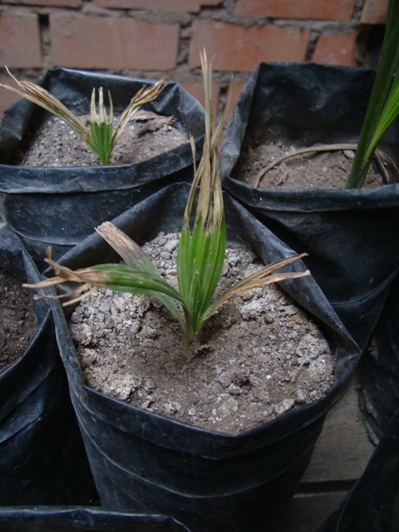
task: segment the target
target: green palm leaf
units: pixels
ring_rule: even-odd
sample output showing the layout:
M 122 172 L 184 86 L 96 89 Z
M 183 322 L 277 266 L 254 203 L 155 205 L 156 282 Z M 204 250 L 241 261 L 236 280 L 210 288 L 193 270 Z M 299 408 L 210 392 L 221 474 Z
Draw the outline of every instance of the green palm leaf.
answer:
M 370 98 L 354 158 L 350 175 L 344 188 L 359 188 L 363 185 L 377 145 L 384 133 L 398 115 L 399 111 L 399 97 L 398 80 L 399 48 L 398 44 L 399 24 L 399 1 L 391 0 L 388 11 L 384 40 L 379 63 Z
M 139 245 L 111 223 L 105 222 L 96 229 L 97 231 L 119 255 L 130 268 L 134 272 L 145 272 L 162 282 L 162 278 L 155 265 Z M 184 325 L 182 316 L 175 302 L 177 298 L 164 292 L 160 292 L 156 297 L 178 320 L 182 326 Z M 185 300 L 179 294 L 181 301 Z

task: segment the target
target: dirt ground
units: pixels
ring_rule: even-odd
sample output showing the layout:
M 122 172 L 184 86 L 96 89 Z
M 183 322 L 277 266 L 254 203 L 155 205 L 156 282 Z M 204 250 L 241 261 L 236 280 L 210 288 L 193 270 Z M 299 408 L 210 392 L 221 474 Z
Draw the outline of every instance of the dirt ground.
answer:
M 0 267 L 0 371 L 7 367 L 21 356 L 26 348 L 36 328 L 31 297 L 31 295 L 27 289 L 22 288 L 21 281 L 17 279 L 5 270 Z
M 252 291 L 243 297 L 237 296 L 224 306 L 209 322 L 202 335 L 202 346 L 191 361 L 184 360 L 179 325 L 156 301 L 145 296 L 117 293 L 104 289 L 93 294 L 79 304 L 72 316 L 70 327 L 87 384 L 94 389 L 134 405 L 183 422 L 211 430 L 233 434 L 248 430 L 300 405 L 321 398 L 334 382 L 334 361 L 326 341 L 313 321 L 309 319 L 277 285 L 269 285 Z M 175 264 L 178 235 L 161 235 L 161 237 L 143 247 L 168 281 L 176 284 L 176 268 Z M 227 288 L 262 266 L 253 253 L 243 249 L 228 248 L 221 286 Z

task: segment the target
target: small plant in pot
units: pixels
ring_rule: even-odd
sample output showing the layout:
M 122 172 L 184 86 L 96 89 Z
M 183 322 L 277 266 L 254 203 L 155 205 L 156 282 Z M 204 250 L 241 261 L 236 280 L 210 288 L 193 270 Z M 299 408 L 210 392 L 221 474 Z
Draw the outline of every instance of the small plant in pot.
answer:
M 55 256 L 60 256 L 92 231 L 93 226 L 114 217 L 168 183 L 192 179 L 192 164 L 189 134 L 194 134 L 197 150 L 201 148 L 203 132 L 203 110 L 198 101 L 181 88 L 177 83 L 142 79 L 59 68 L 47 71 L 35 84 L 16 80 L 19 87 L 6 87 L 24 97 L 7 109 L 0 121 L 0 210 L 4 219 L 17 231 L 40 266 L 45 249 L 51 244 Z M 107 111 L 105 106 L 106 94 L 112 95 Z
M 314 64 L 260 64 L 242 92 L 228 124 L 221 149 L 221 175 L 223 186 L 249 209 L 263 223 L 291 247 L 309 253 L 305 262 L 346 326 L 362 349 L 367 344 L 399 267 L 398 241 L 399 235 L 398 182 L 398 158 L 399 122 L 395 119 L 398 109 L 398 86 L 396 72 L 398 61 L 397 37 L 399 16 L 397 2 L 391 2 L 384 50 L 385 56 L 377 75 L 371 69 Z M 378 143 L 377 163 L 373 162 L 374 182 L 370 188 L 345 188 L 346 179 L 351 175 L 348 187 L 362 183 Z
M 66 267 L 58 266 L 49 256 L 45 261 L 55 269 L 56 277 L 42 283 L 42 287 L 56 285 L 68 281 L 81 283 L 81 287 L 77 289 L 78 297 L 70 301 L 71 304 L 81 300 L 92 287 L 110 287 L 115 290 L 147 295 L 156 297 L 178 321 L 183 333 L 183 348 L 186 358 L 190 359 L 198 346 L 200 335 L 205 323 L 223 304 L 236 295 L 243 294 L 267 284 L 308 275 L 309 271 L 271 274 L 276 270 L 304 256 L 294 256 L 262 269 L 225 292 L 212 303 L 212 299 L 220 278 L 225 257 L 226 245 L 226 227 L 221 186 L 218 173 L 217 142 L 222 129 L 224 120 L 215 128 L 210 107 L 210 73 L 203 61 L 204 80 L 208 105 L 206 112 L 204 153 L 199 165 L 195 170 L 184 218 L 177 255 L 178 290 L 164 280 L 151 260 L 136 243 L 110 223 L 106 222 L 96 229 L 100 234 L 118 253 L 126 264 L 103 265 L 81 271 L 69 271 Z M 190 223 L 196 203 L 195 220 L 191 229 Z M 194 142 L 192 141 L 194 165 L 196 159 Z
M 222 124 L 214 129 L 210 109 L 210 73 L 204 63 L 206 102 L 206 131 L 203 155 L 190 188 L 185 184 L 171 185 L 97 230 L 127 263 L 107 263 L 107 244 L 95 234 L 56 263 L 47 258 L 57 274 L 38 286 L 48 286 L 70 281 L 79 283 L 70 296 L 79 301 L 97 285 L 123 291 L 156 296 L 152 301 L 129 296 L 138 311 L 125 321 L 118 310 L 125 310 L 127 300 L 114 293 L 111 302 L 102 296 L 98 315 L 104 312 L 102 332 L 97 336 L 97 317 L 87 324 L 81 321 L 85 298 L 71 316 L 71 328 L 86 334 L 80 360 L 88 386 L 83 384 L 79 361 L 57 299 L 53 301 L 60 350 L 70 381 L 72 398 L 80 421 L 102 504 L 110 507 L 163 513 L 174 516 L 193 530 L 256 530 L 277 518 L 292 495 L 308 463 L 328 409 L 337 397 L 357 362 L 359 351 L 297 256 L 226 194 L 223 198 L 218 177 L 217 140 Z M 302 324 L 306 314 L 278 288 L 270 293 L 269 315 L 262 314 L 263 299 L 253 299 L 250 290 L 262 298 L 264 283 L 283 280 L 288 291 L 309 311 L 320 326 L 308 319 L 302 336 L 297 332 L 287 338 L 289 345 L 273 357 L 268 351 L 279 343 L 278 328 L 291 319 Z M 125 356 L 115 364 L 129 369 L 126 375 L 118 374 L 119 386 L 102 380 L 103 387 L 93 384 L 89 375 L 100 374 L 108 363 L 93 348 L 101 348 L 107 328 L 115 338 L 121 331 L 125 345 L 116 347 Z M 294 401 L 281 399 L 272 407 L 268 396 L 273 386 L 282 388 L 302 372 L 316 368 L 328 371 L 327 386 L 312 395 L 304 393 L 302 383 Z M 167 283 L 140 248 L 123 233 L 145 237 L 153 231 L 163 229 L 163 251 L 152 242 L 146 247 L 162 269 L 173 269 L 168 258 L 177 247 L 177 281 Z M 230 269 L 225 268 L 225 205 L 228 240 L 250 242 L 266 263 L 279 262 L 260 268 L 251 258 L 247 268 L 252 274 L 244 279 L 236 249 L 227 253 Z M 155 374 L 151 378 L 145 370 L 157 366 L 161 381 L 166 380 L 166 400 L 161 399 L 161 410 L 155 403 Z M 179 405 L 174 392 L 178 389 L 191 393 L 192 404 Z M 162 342 L 163 329 L 171 331 L 168 338 L 175 337 L 171 352 Z M 277 324 L 271 302 L 279 302 L 284 318 Z M 250 352 L 257 353 L 259 365 L 249 371 Z M 166 234 L 177 230 L 182 217 L 184 222 L 179 241 L 175 234 L 168 240 Z M 240 409 L 238 395 L 244 400 L 253 393 L 256 398 Z M 183 349 L 174 329 L 180 325 L 184 333 Z M 216 287 L 219 277 L 230 286 L 220 293 Z M 201 416 L 201 400 L 211 415 L 206 422 Z M 131 369 L 136 362 L 142 365 L 143 373 Z M 253 328 L 251 324 L 260 315 L 263 322 Z M 161 330 L 155 328 L 155 313 L 160 320 Z M 145 333 L 142 345 L 136 344 L 141 332 Z M 311 351 L 315 343 L 322 346 L 321 350 Z M 233 330 L 237 341 L 228 342 Z M 254 415 L 255 402 L 262 406 Z M 103 264 L 92 266 L 100 256 Z M 204 390 L 215 394 L 204 398 Z M 253 332 L 246 339 L 245 328 Z M 159 307 L 160 300 L 169 312 Z M 219 335 L 219 344 L 211 343 Z
M 98 89 L 98 106 L 96 102 L 96 89 L 93 88 L 90 105 L 90 116 L 87 125 L 67 108 L 55 97 L 49 92 L 38 85 L 25 81 L 19 82 L 7 68 L 7 71 L 16 83 L 18 88 L 3 84 L 0 86 L 24 98 L 48 111 L 60 119 L 74 131 L 86 144 L 89 148 L 99 159 L 102 165 L 109 165 L 112 152 L 128 123 L 141 106 L 152 101 L 157 98 L 164 88 L 165 78 L 149 87 L 143 86 L 133 97 L 120 116 L 115 129 L 113 127 L 113 106 L 111 94 L 108 90 L 109 109 L 108 113 L 104 104 L 103 87 Z

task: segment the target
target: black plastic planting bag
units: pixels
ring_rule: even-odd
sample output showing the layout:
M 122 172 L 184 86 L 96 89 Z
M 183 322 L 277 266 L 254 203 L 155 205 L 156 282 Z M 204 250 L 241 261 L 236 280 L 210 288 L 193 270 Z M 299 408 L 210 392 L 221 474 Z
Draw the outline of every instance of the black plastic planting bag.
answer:
M 365 355 L 361 370 L 360 402 L 364 417 L 371 432 L 379 439 L 383 436 L 394 414 L 399 408 L 399 276 L 395 281 L 377 324 L 371 343 L 370 348 Z
M 52 316 L 48 303 L 39 301 L 34 304 L 37 329 L 22 357 L 0 372 L 0 506 L 8 506 L 46 504 L 88 504 L 95 493 L 94 485 L 83 443 L 69 395 L 65 372 L 58 352 Z M 31 259 L 12 230 L 0 223 L 0 266 L 24 281 L 38 282 L 38 274 Z
M 127 509 L 137 512 L 160 513 L 174 517 L 193 530 L 259 531 L 273 525 L 294 493 L 301 477 L 309 462 L 326 414 L 353 372 L 359 356 L 357 348 L 311 276 L 287 282 L 281 284 L 297 302 L 312 314 L 322 327 L 336 361 L 336 383 L 331 391 L 321 400 L 297 409 L 250 431 L 234 436 L 192 427 L 118 401 L 85 387 L 79 364 L 64 316 L 58 301 L 53 301 L 58 342 L 69 380 L 72 398 L 82 430 L 90 462 L 102 504 L 113 509 Z M 141 244 L 154 237 L 162 230 L 167 233 L 180 230 L 189 188 L 187 184 L 176 184 L 166 188 L 119 216 L 113 222 Z M 249 244 L 266 263 L 294 253 L 227 194 L 225 199 L 229 240 Z M 115 253 L 97 234 L 93 234 L 63 257 L 60 262 L 72 269 L 118 259 Z M 302 262 L 294 262 L 292 269 L 303 269 Z
M 24 532 L 34 530 L 40 532 L 59 532 L 75 530 L 79 531 L 112 532 L 182 532 L 187 531 L 186 527 L 171 518 L 159 515 L 131 514 L 127 512 L 115 512 L 100 507 L 78 508 L 62 508 L 41 507 L 37 508 L 0 508 L 0 529 L 4 532 Z
M 399 265 L 399 185 L 395 184 L 366 190 L 289 190 L 255 189 L 241 182 L 235 166 L 243 146 L 280 141 L 289 146 L 305 147 L 320 143 L 357 143 L 374 76 L 374 71 L 360 68 L 328 66 L 312 64 L 270 64 L 262 63 L 252 75 L 239 98 L 228 125 L 221 150 L 221 171 L 224 187 L 251 211 L 257 218 L 297 252 L 309 252 L 305 262 L 341 319 L 361 347 L 365 346 L 371 334 Z M 399 122 L 395 121 L 379 146 L 398 164 L 399 160 Z
M 344 499 L 337 509 L 318 530 L 318 532 L 351 532 L 359 530 L 370 532 L 396 532 L 399 528 L 399 410 L 387 427 L 386 433 L 373 454 L 363 474 L 349 493 Z
M 0 122 L 0 211 L 5 219 L 18 233 L 39 265 L 45 249 L 51 244 L 54 257 L 58 257 L 93 231 L 94 227 L 105 220 L 113 218 L 168 183 L 191 179 L 192 155 L 188 135 L 192 134 L 196 138 L 197 151 L 200 152 L 203 132 L 204 112 L 199 102 L 176 83 L 169 83 L 156 100 L 143 107 L 164 116 L 176 118 L 172 125 L 187 134 L 187 142 L 176 148 L 136 164 L 115 166 L 55 167 L 31 167 L 7 164 L 11 155 L 28 130 L 49 114 L 25 99 L 20 99 L 6 111 Z M 122 112 L 136 92 L 151 81 L 101 73 L 93 73 L 60 68 L 50 70 L 37 82 L 64 103 L 68 109 L 77 114 L 88 113 L 92 89 L 101 86 L 112 94 L 115 112 Z

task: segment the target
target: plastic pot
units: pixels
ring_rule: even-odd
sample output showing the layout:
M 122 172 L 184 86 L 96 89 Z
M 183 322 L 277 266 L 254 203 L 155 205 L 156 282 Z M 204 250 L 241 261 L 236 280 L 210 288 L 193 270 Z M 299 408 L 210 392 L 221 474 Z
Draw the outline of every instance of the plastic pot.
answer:
M 113 218 L 168 183 L 191 179 L 192 155 L 189 141 L 175 149 L 136 164 L 113 166 L 57 167 L 32 167 L 7 164 L 13 152 L 29 129 L 35 128 L 48 113 L 23 98 L 6 110 L 0 122 L 0 212 L 9 225 L 13 227 L 25 244 L 39 266 L 43 267 L 42 259 L 45 249 L 51 244 L 54 257 L 58 257 L 93 231 L 94 227 L 105 220 Z M 115 112 L 123 110 L 136 92 L 145 84 L 154 83 L 150 80 L 59 68 L 47 71 L 37 82 L 59 99 L 72 111 L 81 114 L 88 113 L 91 91 L 101 86 L 111 91 Z M 204 112 L 198 101 L 176 83 L 170 83 L 155 101 L 143 107 L 159 114 L 176 118 L 172 126 L 195 136 L 198 154 L 201 150 L 204 119 Z
M 44 532 L 58 532 L 74 530 L 81 531 L 92 530 L 98 532 L 102 531 L 107 532 L 182 532 L 187 531 L 186 527 L 171 518 L 159 515 L 131 514 L 127 512 L 115 512 L 100 507 L 82 508 L 67 508 L 38 507 L 34 508 L 0 508 L 0 527 L 3 532 L 25 532 L 29 530 Z
M 370 436 L 376 442 L 384 435 L 391 420 L 395 413 L 399 408 L 399 329 L 398 325 L 399 313 L 399 277 L 397 277 L 382 312 L 373 335 L 370 347 L 365 354 L 361 368 L 360 377 L 361 386 L 359 391 L 360 403 Z
M 311 146 L 317 143 L 357 143 L 375 72 L 364 68 L 328 66 L 307 63 L 297 64 L 273 64 L 261 63 L 255 71 L 242 91 L 228 125 L 221 150 L 221 170 L 224 187 L 244 205 L 266 226 L 296 251 L 306 251 L 310 255 L 304 261 L 345 325 L 361 347 L 366 347 L 399 266 L 399 185 L 395 184 L 364 190 L 329 190 L 313 189 L 289 190 L 255 189 L 241 182 L 235 166 L 244 144 L 255 142 L 265 144 L 271 141 L 282 141 L 285 145 L 297 147 Z M 399 121 L 395 121 L 383 139 L 380 147 L 398 164 Z
M 82 439 L 69 395 L 67 379 L 58 351 L 51 311 L 47 302 L 39 301 L 34 304 L 37 329 L 23 355 L 0 373 L 0 506 L 8 506 L 44 504 L 89 504 L 95 493 L 94 484 Z M 12 230 L 0 223 L 0 265 L 23 281 L 38 282 L 38 273 L 30 257 Z
M 336 510 L 329 517 L 318 530 L 318 532 L 351 532 L 355 530 L 362 530 L 370 532 L 376 532 L 385 531 L 394 532 L 399 529 L 399 449 L 398 445 L 399 433 L 399 410 L 386 428 L 386 432 L 372 456 L 363 474 Z
M 234 436 L 192 427 L 112 399 L 85 386 L 76 354 L 63 313 L 58 301 L 53 302 L 58 342 L 70 384 L 71 395 L 81 427 L 96 485 L 103 505 L 115 509 L 128 509 L 135 512 L 160 513 L 174 517 L 193 530 L 247 531 L 264 529 L 278 520 L 307 466 L 327 412 L 354 371 L 359 355 L 358 349 L 311 276 L 282 284 L 283 288 L 320 323 L 336 361 L 336 383 L 329 393 L 319 401 L 301 407 L 253 430 Z M 166 188 L 127 211 L 112 222 L 141 243 L 156 236 L 159 231 L 172 232 L 180 229 L 189 186 L 177 183 Z M 292 250 L 285 245 L 227 194 L 225 200 L 229 239 L 250 244 L 267 263 L 292 254 Z M 86 266 L 117 259 L 112 250 L 97 234 L 93 234 L 63 257 L 60 262 L 73 268 Z M 303 264 L 295 262 L 291 268 L 303 268 Z

